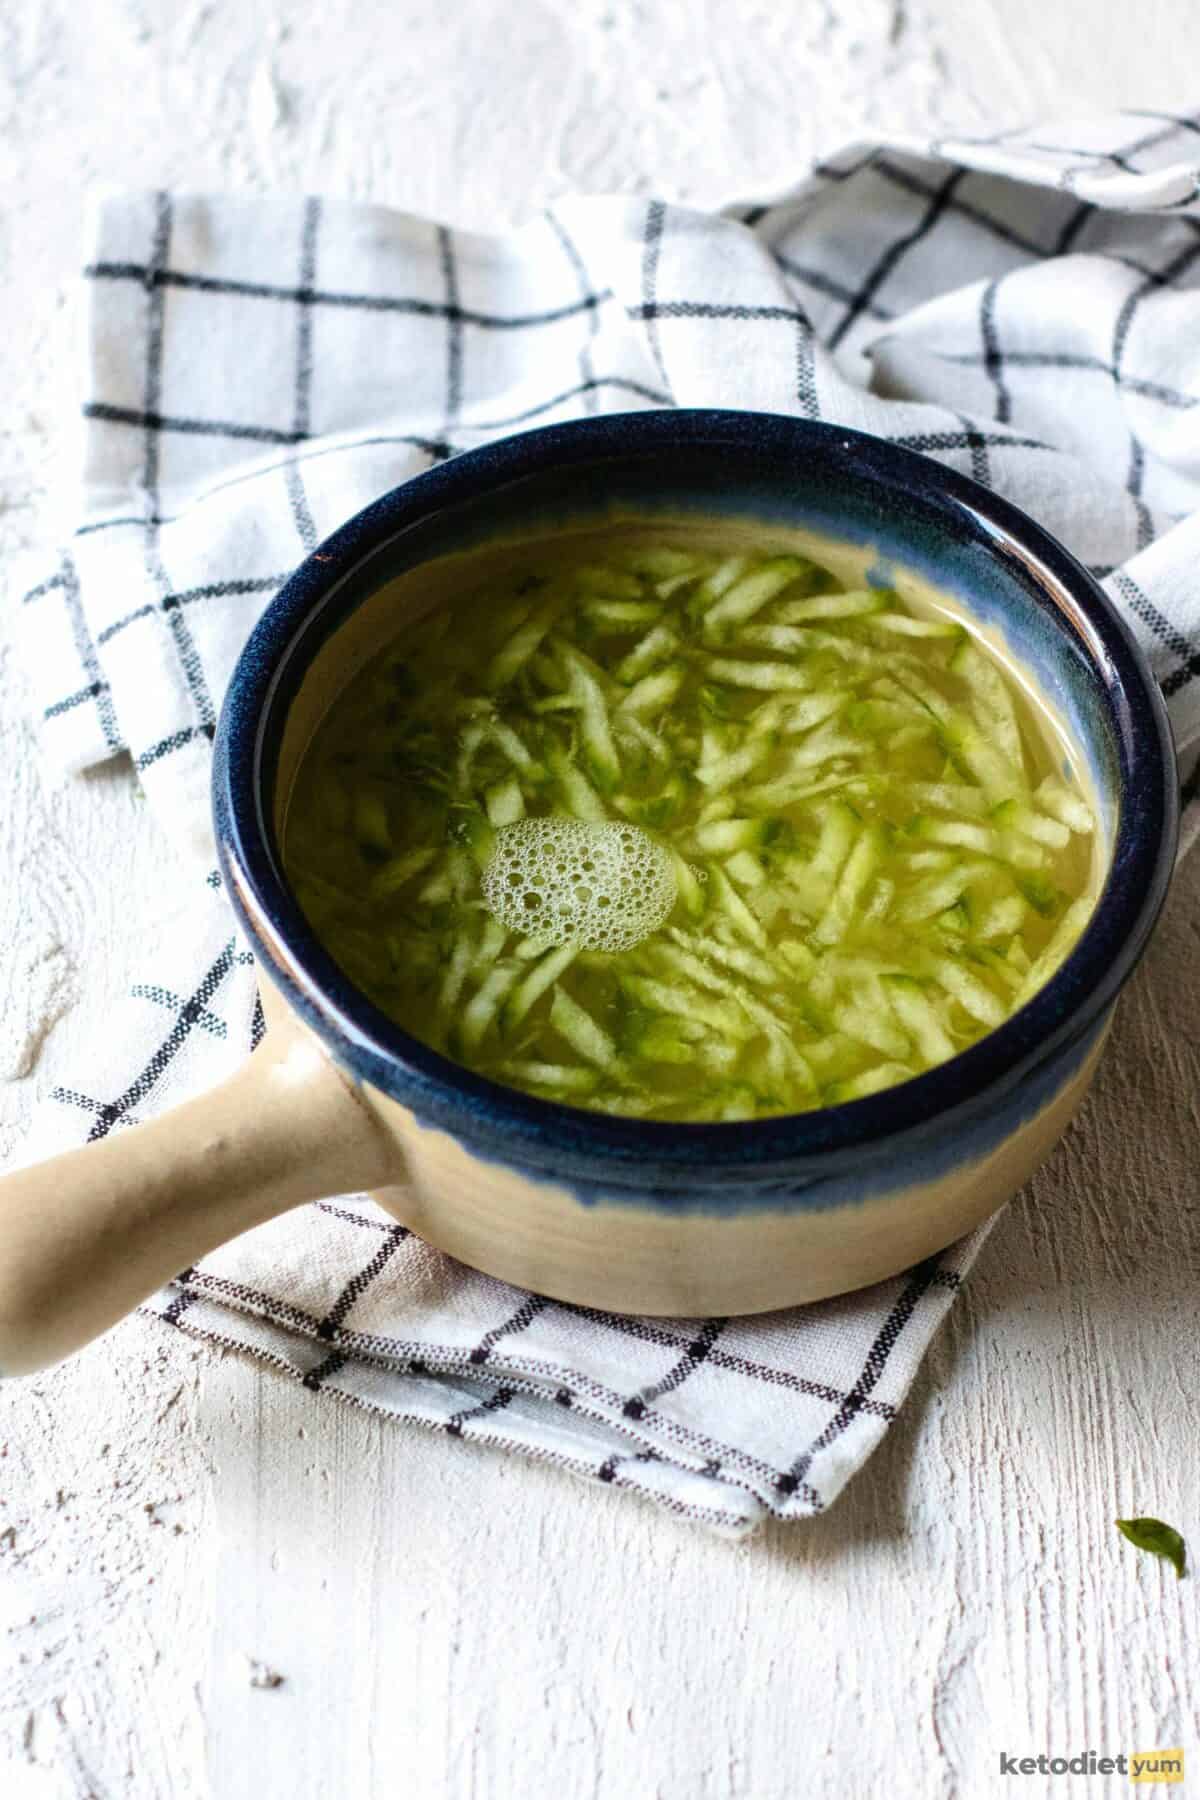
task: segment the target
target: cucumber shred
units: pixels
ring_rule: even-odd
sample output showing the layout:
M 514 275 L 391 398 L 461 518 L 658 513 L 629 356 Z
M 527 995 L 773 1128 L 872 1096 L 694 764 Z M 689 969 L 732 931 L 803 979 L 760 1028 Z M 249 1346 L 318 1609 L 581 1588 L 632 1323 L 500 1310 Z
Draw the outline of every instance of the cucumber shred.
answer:
M 733 626 L 741 623 L 760 612 L 766 604 L 794 585 L 811 567 L 797 558 L 781 557 L 754 565 L 708 606 L 704 614 L 705 635 L 718 641 Z
M 560 988 L 555 993 L 550 1012 L 550 1024 L 583 1060 L 609 1072 L 615 1071 L 617 1064 L 615 1045 L 610 1037 L 585 1009 Z
M 1091 915 L 1102 865 L 1093 806 L 1027 692 L 956 614 L 907 600 L 905 588 L 843 584 L 817 562 L 784 546 L 726 552 L 710 534 L 614 527 L 607 533 L 512 549 L 499 572 L 428 612 L 357 675 L 320 725 L 300 767 L 284 831 L 284 864 L 306 915 L 351 979 L 405 1029 L 486 1075 L 552 1102 L 628 1116 L 724 1124 L 864 1099 L 953 1057 L 1024 1005 L 1068 958 Z M 484 882 L 502 834 L 556 814 L 599 832 L 644 833 L 668 854 L 675 899 L 664 921 L 628 951 L 587 947 L 500 899 Z M 569 865 L 582 890 L 602 863 Z

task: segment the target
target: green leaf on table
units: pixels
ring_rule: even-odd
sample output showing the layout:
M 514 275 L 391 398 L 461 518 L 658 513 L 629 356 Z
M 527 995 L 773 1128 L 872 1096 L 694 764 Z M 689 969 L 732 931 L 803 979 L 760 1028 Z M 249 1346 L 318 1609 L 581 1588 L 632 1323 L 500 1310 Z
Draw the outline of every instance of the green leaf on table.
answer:
M 1147 1517 L 1115 1520 L 1118 1530 L 1135 1546 L 1164 1558 L 1174 1566 L 1178 1579 L 1184 1576 L 1186 1553 L 1184 1540 L 1178 1531 L 1158 1519 Z

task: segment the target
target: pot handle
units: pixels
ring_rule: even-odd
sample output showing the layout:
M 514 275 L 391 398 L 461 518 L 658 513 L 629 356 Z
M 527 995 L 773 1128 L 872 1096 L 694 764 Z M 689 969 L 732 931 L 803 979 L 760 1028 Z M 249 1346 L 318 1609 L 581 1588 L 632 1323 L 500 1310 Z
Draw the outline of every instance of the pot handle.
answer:
M 27 1374 L 61 1360 L 110 1327 L 175 1275 L 227 1240 L 302 1202 L 348 1190 L 385 1186 L 397 1180 L 399 1153 L 385 1130 L 319 1045 L 304 1034 L 286 1028 L 272 1032 L 239 1071 L 217 1088 L 146 1123 L 0 1179 L 0 1376 Z

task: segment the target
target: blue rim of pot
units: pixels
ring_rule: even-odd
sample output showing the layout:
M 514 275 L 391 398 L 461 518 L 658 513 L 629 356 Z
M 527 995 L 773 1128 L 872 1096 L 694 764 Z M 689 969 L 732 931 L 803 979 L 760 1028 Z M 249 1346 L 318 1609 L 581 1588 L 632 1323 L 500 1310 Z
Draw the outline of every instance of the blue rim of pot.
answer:
M 593 1174 L 602 1166 L 617 1183 L 714 1183 L 739 1172 L 835 1174 L 863 1157 L 893 1150 L 906 1135 L 943 1127 L 1011 1089 L 1025 1075 L 1083 1037 L 1104 1017 L 1145 948 L 1169 886 L 1178 830 L 1179 788 L 1173 743 L 1160 691 L 1128 629 L 1094 579 L 1067 550 L 1026 515 L 981 485 L 917 453 L 868 435 L 778 414 L 677 409 L 602 415 L 520 434 L 468 451 L 407 481 L 357 514 L 308 555 L 266 609 L 234 670 L 217 729 L 213 777 L 214 825 L 225 884 L 245 929 L 290 1002 L 346 1069 L 406 1106 L 422 1123 L 459 1135 L 479 1152 L 519 1166 Z M 684 1124 L 614 1116 L 546 1101 L 478 1075 L 402 1030 L 347 978 L 309 926 L 284 875 L 272 820 L 273 769 L 287 706 L 319 647 L 363 598 L 345 605 L 346 588 L 363 563 L 448 508 L 554 466 L 560 470 L 635 456 L 697 450 L 783 459 L 800 470 L 814 458 L 835 459 L 849 483 L 867 483 L 906 507 L 925 507 L 936 532 L 952 526 L 1016 566 L 1037 562 L 1067 598 L 1108 703 L 1117 753 L 1120 802 L 1107 878 L 1080 942 L 1050 981 L 1009 1020 L 942 1065 L 889 1090 L 833 1107 L 745 1122 Z M 1034 595 L 1066 633 L 1071 625 L 1049 591 Z

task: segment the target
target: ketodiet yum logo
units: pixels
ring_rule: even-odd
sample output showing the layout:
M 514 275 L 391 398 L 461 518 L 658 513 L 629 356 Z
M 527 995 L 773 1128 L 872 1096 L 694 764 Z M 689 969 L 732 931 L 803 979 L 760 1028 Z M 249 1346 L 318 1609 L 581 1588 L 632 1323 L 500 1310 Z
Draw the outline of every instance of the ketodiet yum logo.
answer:
M 1184 1748 L 1174 1748 L 1138 1752 L 1120 1753 L 1109 1756 L 1087 1750 L 1069 1758 L 1046 1754 L 1018 1756 L 1002 1752 L 1000 1756 L 1001 1775 L 1124 1775 L 1133 1783 L 1182 1783 L 1184 1779 Z

